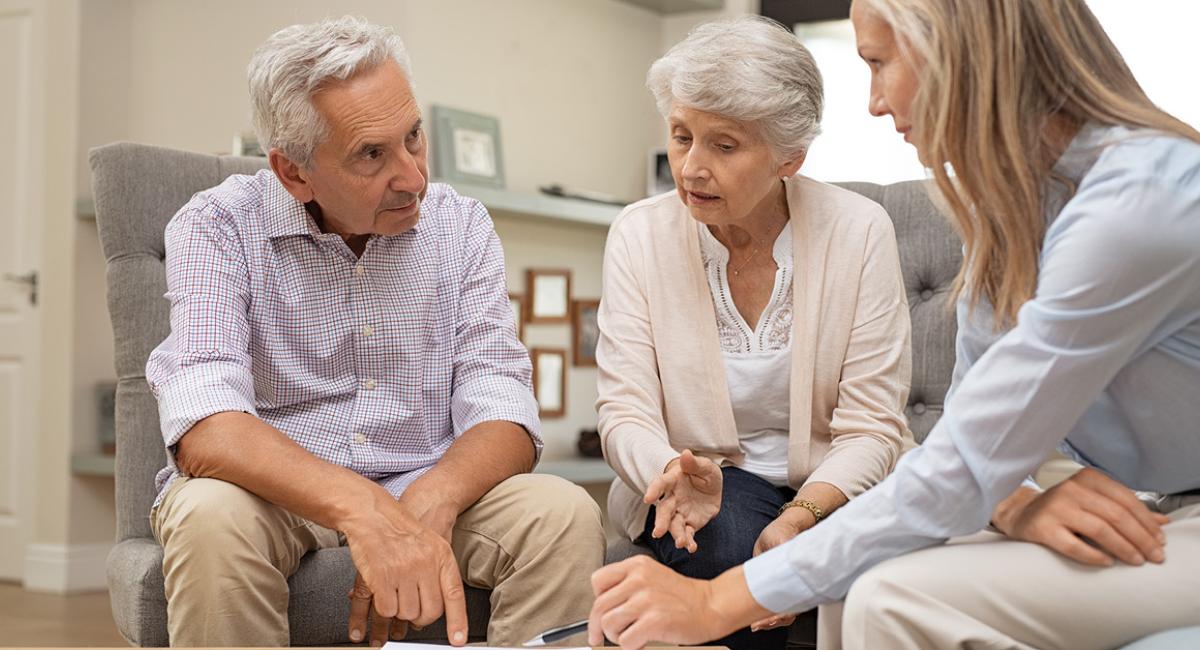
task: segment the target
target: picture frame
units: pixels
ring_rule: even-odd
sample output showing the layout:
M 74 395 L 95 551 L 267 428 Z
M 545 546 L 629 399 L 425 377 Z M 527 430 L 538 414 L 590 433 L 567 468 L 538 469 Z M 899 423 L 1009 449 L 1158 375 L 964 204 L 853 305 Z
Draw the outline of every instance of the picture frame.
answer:
M 647 196 L 655 196 L 675 189 L 674 179 L 671 170 L 668 154 L 666 148 L 655 148 L 650 150 L 647 162 Z
M 510 308 L 512 311 L 518 339 L 519 341 L 524 342 L 525 306 L 525 301 L 522 295 L 510 292 L 509 297 Z
M 432 110 L 434 153 L 434 177 L 450 183 L 464 183 L 503 189 L 505 181 L 499 122 L 493 117 L 438 105 L 433 105 Z
M 600 301 L 595 299 L 580 299 L 572 302 L 572 327 L 573 331 L 572 362 L 575 367 L 596 367 L 596 348 L 599 337 L 598 322 L 597 318 Z
M 565 349 L 539 348 L 530 348 L 530 356 L 532 364 L 532 378 L 535 398 L 539 406 L 539 416 L 543 418 L 552 418 L 563 417 L 566 412 L 566 373 L 567 353 Z
M 567 269 L 526 269 L 526 292 L 527 290 L 526 315 L 525 322 L 529 324 L 568 324 L 571 318 L 571 271 Z

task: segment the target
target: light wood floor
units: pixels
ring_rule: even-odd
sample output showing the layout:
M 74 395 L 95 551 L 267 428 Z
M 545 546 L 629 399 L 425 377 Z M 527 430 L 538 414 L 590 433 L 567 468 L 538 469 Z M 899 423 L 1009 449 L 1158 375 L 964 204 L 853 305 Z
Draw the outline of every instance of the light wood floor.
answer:
M 113 621 L 107 592 L 64 596 L 29 592 L 14 584 L 0 582 L 0 645 L 23 647 L 72 646 L 129 647 L 119 634 Z

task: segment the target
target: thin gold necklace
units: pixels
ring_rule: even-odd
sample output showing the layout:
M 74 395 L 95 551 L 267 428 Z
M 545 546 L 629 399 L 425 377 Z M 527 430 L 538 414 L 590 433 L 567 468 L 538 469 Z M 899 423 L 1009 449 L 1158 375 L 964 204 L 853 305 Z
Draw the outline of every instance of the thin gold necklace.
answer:
M 734 276 L 740 276 L 740 272 L 753 260 L 764 246 L 766 242 L 754 238 L 755 245 L 750 254 L 737 268 L 732 271 Z
M 739 276 L 741 271 L 756 257 L 760 249 L 761 242 L 756 241 L 755 246 L 748 257 L 735 269 L 733 271 L 733 276 Z

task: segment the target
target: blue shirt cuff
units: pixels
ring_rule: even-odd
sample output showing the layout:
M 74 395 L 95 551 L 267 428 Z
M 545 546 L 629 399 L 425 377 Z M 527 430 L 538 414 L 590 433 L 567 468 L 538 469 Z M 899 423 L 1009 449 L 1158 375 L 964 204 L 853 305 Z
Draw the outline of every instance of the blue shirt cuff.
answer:
M 797 542 L 793 540 L 776 547 L 750 560 L 743 565 L 744 576 L 751 594 L 760 605 L 778 614 L 806 611 L 819 604 L 818 597 L 797 572 L 790 561 L 788 549 Z

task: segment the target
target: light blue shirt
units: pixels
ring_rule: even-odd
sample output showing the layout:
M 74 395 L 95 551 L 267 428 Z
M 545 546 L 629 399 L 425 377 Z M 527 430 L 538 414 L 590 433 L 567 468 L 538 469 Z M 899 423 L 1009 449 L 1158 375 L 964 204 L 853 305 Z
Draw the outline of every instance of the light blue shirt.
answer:
M 1080 131 L 1054 170 L 1079 184 L 1064 206 L 1062 189 L 1048 203 L 1048 229 L 1041 249 L 1037 294 L 1020 309 L 1017 325 L 1006 332 L 994 333 L 990 305 L 971 312 L 959 302 L 956 374 L 945 412 L 922 446 L 903 456 L 893 474 L 799 537 L 747 562 L 744 573 L 753 597 L 774 612 L 796 612 L 843 598 L 856 577 L 884 560 L 984 528 L 994 508 L 1057 447 L 1134 489 L 1168 493 L 1200 489 L 1200 145 L 1183 139 L 1090 125 Z

